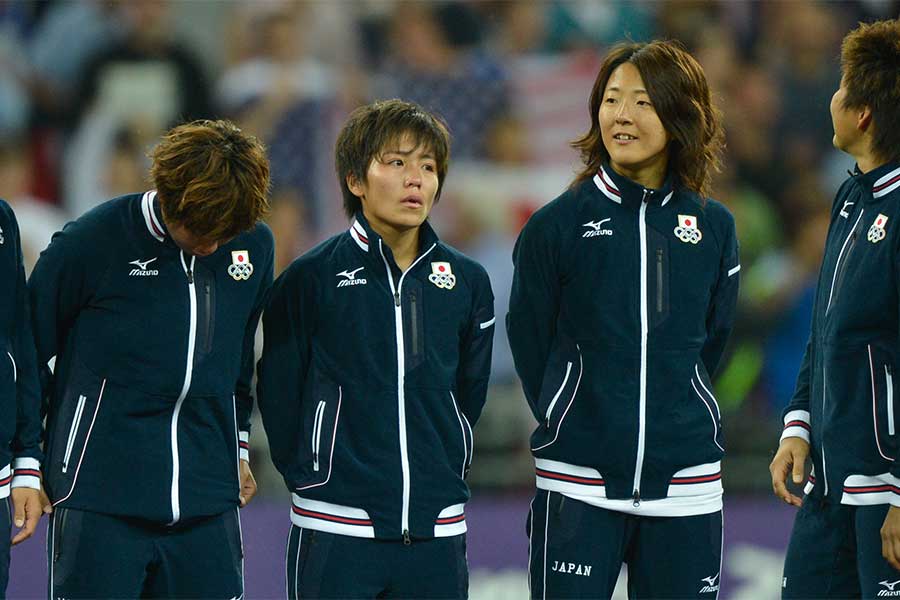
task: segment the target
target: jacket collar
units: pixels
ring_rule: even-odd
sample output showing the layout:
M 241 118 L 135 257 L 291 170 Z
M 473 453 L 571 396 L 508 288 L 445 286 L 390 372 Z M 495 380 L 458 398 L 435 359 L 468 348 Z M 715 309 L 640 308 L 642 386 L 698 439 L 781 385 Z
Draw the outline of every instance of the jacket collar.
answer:
M 349 235 L 360 249 L 365 252 L 369 252 L 371 248 L 377 249 L 382 238 L 370 226 L 362 211 L 358 211 L 355 216 L 348 230 Z M 419 235 L 419 253 L 433 245 L 439 241 L 438 236 L 427 220 L 420 226 Z M 385 250 L 389 252 L 389 247 L 384 243 Z
M 158 241 L 163 242 L 166 240 L 168 232 L 163 223 L 161 212 L 160 203 L 155 189 L 144 193 L 141 199 L 141 211 L 145 225 L 150 235 Z
M 872 199 L 876 200 L 881 198 L 900 188 L 900 163 L 895 162 L 891 162 L 863 174 L 859 170 L 858 164 L 855 166 L 852 175 L 864 191 L 870 191 Z
M 654 203 L 664 206 L 670 201 L 674 193 L 671 173 L 668 174 L 662 187 L 658 189 L 649 189 L 615 172 L 608 164 L 603 164 L 593 179 L 595 184 L 602 194 L 615 203 L 630 205 L 639 205 L 642 201 L 646 194 L 649 203 Z

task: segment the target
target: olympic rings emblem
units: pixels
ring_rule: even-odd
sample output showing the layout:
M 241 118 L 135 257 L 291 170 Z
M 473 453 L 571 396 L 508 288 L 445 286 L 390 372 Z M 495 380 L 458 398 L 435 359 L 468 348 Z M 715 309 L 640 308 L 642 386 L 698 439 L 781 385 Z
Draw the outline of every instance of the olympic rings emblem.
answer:
M 238 264 L 230 264 L 227 270 L 228 274 L 236 281 L 245 280 L 245 281 L 249 279 L 253 272 L 253 265 L 250 263 Z

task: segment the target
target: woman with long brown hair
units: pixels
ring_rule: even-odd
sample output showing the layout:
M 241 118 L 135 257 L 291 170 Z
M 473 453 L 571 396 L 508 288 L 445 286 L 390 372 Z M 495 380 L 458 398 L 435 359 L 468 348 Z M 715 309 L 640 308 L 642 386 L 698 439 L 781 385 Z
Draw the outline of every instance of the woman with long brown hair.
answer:
M 610 597 L 623 562 L 628 566 L 629 597 L 714 597 L 718 594 L 721 558 L 722 500 L 720 462 L 724 449 L 719 410 L 710 384 L 732 326 L 738 288 L 738 248 L 733 218 L 723 205 L 707 197 L 724 138 L 702 67 L 675 42 L 623 43 L 611 49 L 598 74 L 590 98 L 591 129 L 572 145 L 580 151 L 584 166 L 567 191 L 534 214 L 521 233 L 514 252 L 515 272 L 508 318 L 509 339 L 526 397 L 539 424 L 530 439 L 536 465 L 537 491 L 528 520 L 530 542 L 529 567 L 532 598 Z

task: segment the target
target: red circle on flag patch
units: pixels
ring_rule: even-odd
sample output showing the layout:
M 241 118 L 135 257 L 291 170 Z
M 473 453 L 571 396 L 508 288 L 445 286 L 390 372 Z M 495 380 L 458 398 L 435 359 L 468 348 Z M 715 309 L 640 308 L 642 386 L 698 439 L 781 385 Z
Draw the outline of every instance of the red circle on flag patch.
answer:
M 238 258 L 238 262 L 243 262 L 244 258 L 243 255 L 239 255 Z
M 439 265 L 438 270 L 441 272 L 445 271 L 445 267 L 444 266 L 440 266 Z
M 879 218 L 877 222 L 878 225 L 880 226 L 882 223 L 882 219 Z
M 690 219 L 686 219 L 685 221 L 685 225 L 689 226 L 691 225 L 691 221 Z

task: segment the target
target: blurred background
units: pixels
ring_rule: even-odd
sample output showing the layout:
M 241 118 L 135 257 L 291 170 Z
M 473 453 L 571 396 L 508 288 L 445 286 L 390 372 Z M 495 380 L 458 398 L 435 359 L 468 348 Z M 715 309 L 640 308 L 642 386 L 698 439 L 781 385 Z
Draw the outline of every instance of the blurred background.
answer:
M 492 277 L 498 317 L 505 315 L 512 273 L 511 250 L 518 232 L 531 213 L 560 193 L 573 178 L 579 159 L 567 144 L 589 127 L 588 96 L 606 47 L 618 41 L 672 38 L 682 41 L 704 66 L 725 121 L 727 141 L 724 170 L 715 178 L 714 195 L 735 214 L 742 253 L 742 285 L 737 326 L 715 385 L 724 420 L 728 453 L 724 462 L 726 545 L 721 596 L 731 598 L 776 598 L 780 591 L 782 559 L 793 515 L 771 495 L 767 465 L 778 442 L 781 410 L 790 397 L 808 333 L 815 282 L 833 195 L 853 161 L 831 147 L 830 99 L 839 82 L 840 39 L 861 20 L 898 17 L 898 1 L 603 1 L 589 0 L 533 1 L 253 0 L 134 0 L 28 1 L 0 0 L 0 193 L 17 211 L 29 268 L 56 229 L 107 198 L 147 189 L 148 153 L 160 133 L 190 118 L 229 118 L 261 138 L 269 148 L 273 180 L 271 225 L 276 237 L 278 271 L 312 245 L 347 227 L 333 170 L 333 142 L 346 115 L 359 104 L 393 96 L 415 101 L 445 117 L 453 137 L 451 169 L 432 221 L 442 238 L 484 264 Z M 535 478 L 527 442 L 533 423 L 515 375 L 502 318 L 498 318 L 489 402 L 476 431 L 468 541 L 472 598 L 524 598 L 528 543 L 523 529 Z M 289 496 L 269 461 L 263 428 L 257 419 L 251 442 L 252 462 L 261 493 L 243 512 L 247 598 L 283 596 L 283 551 L 288 528 Z M 45 593 L 46 569 L 42 542 L 34 540 L 14 550 L 9 598 L 39 597 Z

